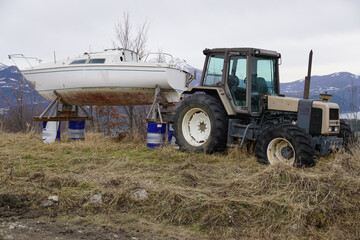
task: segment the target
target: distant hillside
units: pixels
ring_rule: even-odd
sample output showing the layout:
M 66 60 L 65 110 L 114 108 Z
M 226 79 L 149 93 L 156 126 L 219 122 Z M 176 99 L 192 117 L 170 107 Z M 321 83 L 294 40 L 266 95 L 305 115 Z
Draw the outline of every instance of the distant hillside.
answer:
M 17 101 L 23 99 L 25 105 L 33 104 L 44 104 L 47 102 L 42 96 L 38 94 L 36 90 L 30 85 L 19 71 L 17 67 L 13 66 L 7 66 L 0 63 L 0 114 L 4 114 L 8 111 L 9 107 L 18 104 Z
M 4 64 L 0 63 L 0 71 L 5 70 L 3 69 L 8 68 L 8 66 Z
M 333 99 L 331 101 L 339 104 L 342 113 L 360 111 L 360 106 L 359 102 L 360 98 L 360 76 L 347 72 L 339 72 L 331 74 L 322 76 L 312 76 L 310 86 L 310 99 L 319 99 L 319 94 L 326 92 L 333 95 Z M 292 82 L 286 83 L 280 83 L 281 93 L 291 97 L 303 97 L 304 79 L 303 79 Z

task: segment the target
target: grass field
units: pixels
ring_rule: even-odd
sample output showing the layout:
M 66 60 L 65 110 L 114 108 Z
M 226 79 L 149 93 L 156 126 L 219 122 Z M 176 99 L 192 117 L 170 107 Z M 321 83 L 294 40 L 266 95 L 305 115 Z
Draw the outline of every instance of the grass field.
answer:
M 149 149 L 143 141 L 127 138 L 120 142 L 94 134 L 88 134 L 85 141 L 63 141 L 44 145 L 39 134 L 18 134 L 0 133 L 0 223 L 0 239 L 9 234 L 18 239 L 36 238 L 41 239 L 114 239 L 360 239 L 360 149 L 354 148 L 351 153 L 342 152 L 318 159 L 317 165 L 313 168 L 299 169 L 284 165 L 266 166 L 257 163 L 253 155 L 237 149 L 229 149 L 227 153 L 222 153 L 210 155 L 183 153 L 171 147 Z M 59 201 L 51 206 L 43 206 L 49 196 L 59 196 Z M 101 201 L 92 200 L 95 194 L 101 194 Z

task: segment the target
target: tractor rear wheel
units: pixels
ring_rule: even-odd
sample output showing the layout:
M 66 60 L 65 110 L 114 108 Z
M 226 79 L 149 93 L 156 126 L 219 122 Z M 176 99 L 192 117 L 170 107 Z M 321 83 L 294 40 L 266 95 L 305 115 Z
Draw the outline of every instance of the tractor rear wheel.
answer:
M 312 138 L 305 130 L 300 128 L 295 125 L 287 123 L 275 125 L 269 127 L 262 132 L 258 138 L 255 151 L 258 162 L 265 164 L 270 164 L 272 165 L 281 162 L 298 167 L 310 167 L 315 165 L 315 155 L 314 144 Z
M 178 108 L 176 112 L 174 124 L 174 135 L 177 143 L 182 151 L 191 152 L 202 152 L 211 153 L 223 150 L 226 148 L 227 133 L 227 115 L 221 103 L 216 98 L 206 94 L 194 94 L 183 101 Z

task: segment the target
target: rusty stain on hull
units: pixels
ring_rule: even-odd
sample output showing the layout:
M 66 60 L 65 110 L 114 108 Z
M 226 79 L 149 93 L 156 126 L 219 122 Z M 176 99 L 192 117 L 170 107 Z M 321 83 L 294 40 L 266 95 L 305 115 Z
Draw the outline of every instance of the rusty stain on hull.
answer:
M 124 106 L 137 105 L 145 105 L 152 104 L 154 97 L 155 91 L 154 89 L 132 88 L 105 88 L 93 88 L 89 89 L 85 89 L 63 90 L 58 90 L 57 92 L 61 97 L 63 102 L 72 105 L 120 105 Z

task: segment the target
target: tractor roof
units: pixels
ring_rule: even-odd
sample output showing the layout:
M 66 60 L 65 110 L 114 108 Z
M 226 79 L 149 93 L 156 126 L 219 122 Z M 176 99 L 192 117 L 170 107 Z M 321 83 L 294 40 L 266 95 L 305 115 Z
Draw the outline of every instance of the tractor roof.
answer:
M 275 51 L 262 49 L 256 48 L 219 48 L 207 49 L 203 50 L 204 55 L 220 53 L 231 52 L 239 53 L 242 55 L 264 56 L 266 56 L 276 58 L 280 58 L 281 56 L 281 54 Z

